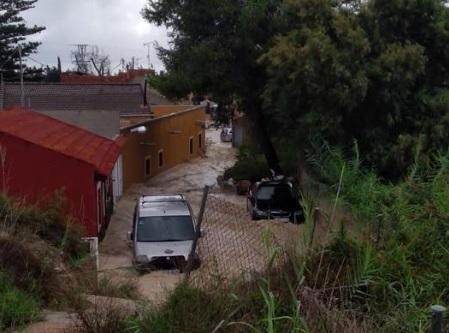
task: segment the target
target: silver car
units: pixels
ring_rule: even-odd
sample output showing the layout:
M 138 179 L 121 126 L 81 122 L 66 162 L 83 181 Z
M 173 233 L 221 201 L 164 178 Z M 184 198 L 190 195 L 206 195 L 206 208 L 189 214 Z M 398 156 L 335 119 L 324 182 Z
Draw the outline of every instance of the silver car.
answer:
M 222 142 L 232 142 L 233 139 L 232 128 L 228 127 L 224 127 L 221 132 L 220 134 L 220 138 Z
M 184 270 L 196 235 L 196 229 L 195 220 L 190 206 L 186 200 L 182 195 L 161 195 L 157 196 L 144 196 L 140 197 L 135 209 L 132 232 L 128 233 L 133 245 L 133 263 L 138 270 L 148 270 L 162 268 L 178 268 L 181 273 Z M 197 266 L 199 262 L 198 256 L 194 254 L 194 264 Z

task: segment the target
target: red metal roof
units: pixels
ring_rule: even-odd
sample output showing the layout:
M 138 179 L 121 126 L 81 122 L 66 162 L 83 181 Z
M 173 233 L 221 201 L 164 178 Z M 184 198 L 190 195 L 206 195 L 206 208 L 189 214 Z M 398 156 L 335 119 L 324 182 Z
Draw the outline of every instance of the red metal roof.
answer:
M 95 167 L 97 173 L 104 176 L 110 175 L 120 153 L 119 146 L 113 141 L 97 135 L 88 131 L 36 112 L 18 108 L 0 112 L 0 133 L 4 133 L 79 160 L 89 163 Z

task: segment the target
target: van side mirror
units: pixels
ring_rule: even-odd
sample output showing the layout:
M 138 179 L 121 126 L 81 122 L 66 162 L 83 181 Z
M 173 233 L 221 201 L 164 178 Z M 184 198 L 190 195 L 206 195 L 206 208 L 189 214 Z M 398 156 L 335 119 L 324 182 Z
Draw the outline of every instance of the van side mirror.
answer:
M 127 239 L 128 241 L 132 241 L 134 240 L 134 236 L 132 232 L 130 231 L 128 231 L 127 234 Z

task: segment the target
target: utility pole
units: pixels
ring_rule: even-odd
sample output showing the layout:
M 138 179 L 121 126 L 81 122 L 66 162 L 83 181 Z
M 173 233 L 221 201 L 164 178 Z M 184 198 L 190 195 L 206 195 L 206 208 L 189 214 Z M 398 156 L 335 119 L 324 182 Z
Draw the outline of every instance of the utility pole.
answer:
M 150 59 L 150 53 L 151 45 L 152 45 L 156 48 L 158 45 L 157 41 L 151 41 L 143 44 L 147 47 L 147 53 L 148 65 L 148 69 L 151 69 L 152 67 L 152 65 Z
M 20 76 L 21 94 L 21 106 L 24 107 L 25 107 L 25 103 L 24 88 L 23 76 L 22 57 L 22 48 L 20 44 L 18 46 L 19 59 L 20 71 Z
M 152 68 L 151 67 L 150 54 L 150 50 L 152 42 L 147 42 L 143 44 L 146 48 L 147 46 L 147 55 L 148 65 L 148 69 Z

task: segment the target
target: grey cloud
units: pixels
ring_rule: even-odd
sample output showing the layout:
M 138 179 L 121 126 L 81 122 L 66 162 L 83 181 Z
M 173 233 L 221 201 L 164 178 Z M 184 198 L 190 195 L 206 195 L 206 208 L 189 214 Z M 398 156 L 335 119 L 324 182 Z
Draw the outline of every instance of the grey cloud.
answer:
M 64 69 L 72 68 L 70 52 L 74 44 L 82 43 L 97 45 L 110 56 L 113 67 L 119 64 L 121 58 L 129 59 L 133 56 L 137 57 L 142 65 L 147 66 L 147 50 L 142 44 L 149 41 L 157 41 L 160 45 L 167 46 L 168 42 L 167 31 L 164 27 L 158 27 L 151 25 L 142 18 L 140 13 L 147 0 L 38 0 L 35 8 L 23 13 L 24 17 L 29 25 L 45 25 L 46 30 L 31 38 L 42 42 L 37 54 L 32 56 L 38 61 L 51 66 L 56 65 L 57 56 L 60 56 Z M 157 71 L 162 69 L 163 65 L 157 57 L 153 46 L 150 54 L 151 62 Z M 28 64 L 34 64 L 29 59 Z

